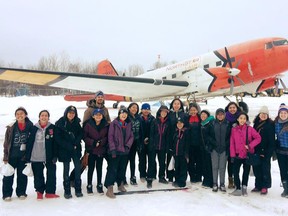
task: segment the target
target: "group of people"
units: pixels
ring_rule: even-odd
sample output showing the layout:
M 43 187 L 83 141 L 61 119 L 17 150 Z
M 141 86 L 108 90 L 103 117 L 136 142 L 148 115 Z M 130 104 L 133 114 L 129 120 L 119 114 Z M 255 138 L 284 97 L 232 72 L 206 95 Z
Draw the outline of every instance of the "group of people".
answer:
M 140 110 L 138 103 L 132 103 L 127 107 L 120 107 L 117 118 L 111 121 L 108 110 L 104 104 L 104 95 L 103 91 L 98 91 L 93 99 L 87 101 L 88 107 L 85 111 L 82 125 L 75 106 L 68 106 L 65 110 L 63 116 L 53 124 L 49 121 L 50 113 L 46 110 L 40 111 L 38 123 L 34 124 L 29 120 L 27 110 L 20 106 L 15 112 L 16 122 L 7 126 L 4 143 L 4 155 L 3 160 L 5 164 L 9 163 L 17 172 L 17 180 L 16 195 L 21 199 L 26 199 L 27 176 L 22 173 L 26 163 L 31 163 L 34 176 L 34 185 L 38 200 L 42 200 L 44 195 L 48 198 L 56 198 L 60 196 L 56 194 L 56 161 L 63 162 L 63 181 L 64 195 L 66 199 L 72 198 L 71 186 L 75 187 L 75 197 L 83 197 L 82 188 L 81 174 L 85 168 L 82 161 L 87 159 L 87 195 L 93 194 L 93 175 L 96 165 L 97 181 L 96 188 L 98 193 L 104 194 L 102 180 L 103 160 L 107 160 L 108 165 L 104 185 L 107 189 L 106 195 L 110 198 L 115 198 L 113 187 L 116 181 L 119 192 L 126 192 L 127 179 L 126 172 L 129 163 L 130 173 L 130 185 L 137 185 L 136 168 L 136 154 L 138 154 L 138 165 L 141 182 L 146 182 L 147 188 L 151 188 L 158 172 L 159 183 L 166 184 L 171 182 L 174 187 L 185 187 L 188 175 L 191 182 L 201 182 L 203 187 L 211 188 L 213 192 L 221 191 L 226 193 L 225 180 L 226 167 L 228 163 L 228 188 L 235 188 L 231 195 L 240 196 L 247 196 L 247 189 L 249 174 L 251 166 L 246 162 L 247 154 L 257 154 L 261 161 L 252 167 L 255 175 L 255 186 L 252 192 L 259 192 L 264 195 L 271 186 L 271 158 L 274 152 L 277 155 L 283 189 L 282 197 L 288 197 L 288 107 L 284 104 L 280 105 L 277 117 L 274 121 L 269 118 L 269 109 L 265 106 L 261 107 L 259 114 L 255 117 L 253 127 L 250 124 L 248 115 L 235 102 L 231 102 L 224 108 L 218 108 L 213 117 L 208 110 L 201 110 L 197 103 L 190 103 L 186 111 L 181 100 L 177 98 L 172 101 L 169 108 L 164 105 L 160 106 L 155 117 L 151 113 L 151 109 L 149 103 L 143 103 Z M 10 201 L 12 196 L 14 175 L 3 177 L 2 195 L 3 201 Z M 82 158 L 82 139 L 85 144 L 85 152 Z M 73 161 L 74 169 L 70 175 L 70 161 Z M 239 174 L 242 165 L 243 172 L 241 180 Z M 46 180 L 43 172 L 46 167 Z

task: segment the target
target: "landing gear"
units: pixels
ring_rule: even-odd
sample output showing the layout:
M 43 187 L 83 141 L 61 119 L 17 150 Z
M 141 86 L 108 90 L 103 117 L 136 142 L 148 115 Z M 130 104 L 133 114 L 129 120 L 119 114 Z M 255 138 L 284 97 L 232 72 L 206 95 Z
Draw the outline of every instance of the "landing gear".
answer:
M 115 102 L 117 103 L 113 103 L 113 108 L 115 109 L 119 108 L 118 107 L 119 102 Z

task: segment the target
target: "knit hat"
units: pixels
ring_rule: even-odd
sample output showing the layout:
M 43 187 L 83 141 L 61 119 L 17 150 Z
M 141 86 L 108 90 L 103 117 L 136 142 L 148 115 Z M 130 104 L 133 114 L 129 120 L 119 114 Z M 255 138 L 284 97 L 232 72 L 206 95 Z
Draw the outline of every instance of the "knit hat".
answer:
M 203 112 L 207 114 L 208 118 L 210 116 L 210 112 L 207 110 L 202 110 L 200 114 L 204 113 Z
M 151 110 L 150 105 L 148 103 L 144 103 L 143 105 L 142 103 L 141 110 Z
M 216 117 L 219 113 L 223 113 L 225 116 L 225 110 L 222 108 L 218 108 L 215 113 Z
M 126 107 L 123 107 L 119 109 L 118 116 L 123 113 L 127 113 L 128 115 L 128 109 L 127 111 Z
M 100 96 L 104 96 L 104 93 L 100 90 L 95 93 L 95 97 Z
M 99 113 L 103 115 L 104 115 L 104 110 L 98 108 L 93 111 L 93 116 Z
M 17 111 L 21 111 L 20 110 L 24 112 L 26 116 L 27 114 L 28 116 L 28 114 L 25 108 L 23 107 L 19 107 L 15 110 L 15 114 L 14 115 L 16 116 Z
M 267 106 L 262 106 L 259 111 L 259 113 L 263 113 L 269 115 L 269 111 Z
M 288 107 L 284 104 L 286 103 L 281 103 L 280 108 L 279 106 L 278 115 L 281 111 L 285 111 L 288 112 Z

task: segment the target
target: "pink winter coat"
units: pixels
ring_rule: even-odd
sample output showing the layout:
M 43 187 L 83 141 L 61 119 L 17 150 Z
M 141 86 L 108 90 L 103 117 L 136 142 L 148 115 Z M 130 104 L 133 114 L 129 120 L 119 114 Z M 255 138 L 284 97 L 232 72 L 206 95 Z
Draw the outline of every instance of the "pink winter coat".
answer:
M 248 126 L 248 137 L 249 151 L 250 153 L 254 153 L 254 149 L 261 141 L 261 137 L 259 133 L 252 127 L 247 125 L 248 124 L 244 124 L 242 127 L 238 125 L 232 128 L 230 139 L 230 154 L 231 158 L 236 157 L 238 157 L 242 159 L 245 159 L 247 155 L 247 151 L 245 147 L 246 143 L 246 129 Z

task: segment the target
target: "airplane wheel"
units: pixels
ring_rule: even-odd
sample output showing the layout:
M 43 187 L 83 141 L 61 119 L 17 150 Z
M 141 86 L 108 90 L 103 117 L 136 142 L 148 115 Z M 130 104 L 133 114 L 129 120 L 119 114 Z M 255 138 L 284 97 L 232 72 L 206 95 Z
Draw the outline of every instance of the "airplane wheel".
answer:
M 241 101 L 240 103 L 239 101 L 239 106 L 242 110 L 248 114 L 249 110 L 248 106 L 245 102 Z
M 253 98 L 255 98 L 259 95 L 256 93 L 255 93 L 251 94 L 252 99 Z
M 116 109 L 117 109 L 118 105 L 118 103 L 113 103 L 113 108 Z

